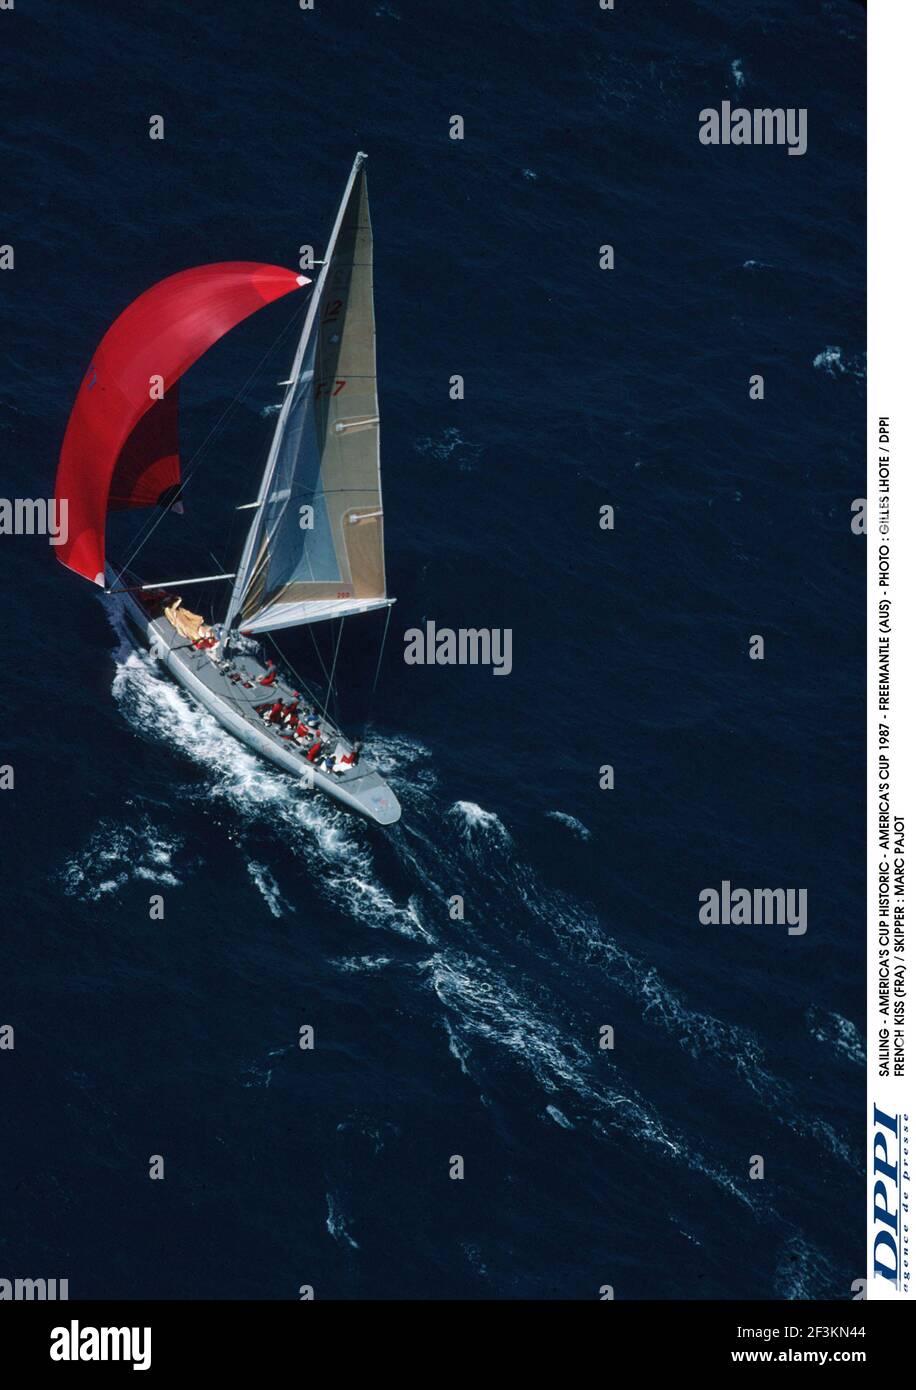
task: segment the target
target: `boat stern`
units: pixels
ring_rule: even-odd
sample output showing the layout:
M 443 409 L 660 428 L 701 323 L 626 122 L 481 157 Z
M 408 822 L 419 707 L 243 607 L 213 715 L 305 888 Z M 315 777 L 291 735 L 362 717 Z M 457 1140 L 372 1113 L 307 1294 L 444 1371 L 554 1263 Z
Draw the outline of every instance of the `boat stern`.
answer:
M 392 825 L 400 820 L 402 813 L 402 808 L 396 796 L 387 785 L 383 783 L 382 793 L 374 794 L 371 800 L 372 816 L 376 823 L 382 825 Z
M 402 808 L 390 785 L 374 770 L 352 780 L 333 783 L 328 789 L 339 800 L 377 824 L 385 826 L 394 824 L 401 818 Z

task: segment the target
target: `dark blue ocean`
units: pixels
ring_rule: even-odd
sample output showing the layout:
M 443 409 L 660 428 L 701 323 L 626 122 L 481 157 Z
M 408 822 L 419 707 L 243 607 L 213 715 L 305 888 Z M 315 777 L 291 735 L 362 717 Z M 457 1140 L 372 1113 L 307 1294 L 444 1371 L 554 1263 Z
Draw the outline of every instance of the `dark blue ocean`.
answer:
M 21 0 L 2 13 L 1 242 L 15 247 L 15 268 L 0 274 L 0 494 L 48 498 L 69 410 L 95 345 L 118 312 L 156 280 L 200 262 L 245 258 L 297 267 L 300 245 L 322 248 L 356 150 L 370 154 L 389 591 L 397 596 L 377 690 L 370 689 L 384 623 L 374 614 L 346 625 L 338 662 L 339 714 L 390 777 L 405 810 L 395 829 L 377 830 L 302 792 L 238 745 L 125 641 L 93 588 L 59 566 L 44 537 L 2 535 L 4 754 L 16 786 L 1 793 L 3 905 L 0 1025 L 14 1025 L 15 1050 L 0 1050 L 0 1277 L 68 1278 L 71 1298 L 295 1299 L 307 1283 L 319 1298 L 596 1299 L 605 1284 L 621 1299 L 845 1298 L 860 1276 L 864 1089 L 864 539 L 851 531 L 851 504 L 864 493 L 864 8 L 850 0 L 658 0 L 645 4 L 387 0 L 158 1 Z M 189 485 L 184 518 L 169 516 L 137 564 L 150 580 L 231 566 L 242 536 L 233 508 L 254 497 L 296 335 L 284 300 L 237 329 L 186 377 L 183 449 L 190 458 L 267 354 Z M 808 109 L 808 149 L 701 146 L 697 113 L 722 102 Z M 404 631 L 432 619 L 441 627 L 512 628 L 513 671 L 404 664 Z M 807 928 L 699 925 L 698 894 L 721 884 L 807 890 Z M 321 677 L 310 633 L 281 634 L 282 648 L 305 678 Z M 143 516 L 115 517 L 109 547 L 123 559 Z M 151 115 L 165 117 L 165 140 L 147 138 Z M 748 659 L 752 635 L 765 638 L 765 660 Z M 221 594 L 195 591 L 209 615 Z

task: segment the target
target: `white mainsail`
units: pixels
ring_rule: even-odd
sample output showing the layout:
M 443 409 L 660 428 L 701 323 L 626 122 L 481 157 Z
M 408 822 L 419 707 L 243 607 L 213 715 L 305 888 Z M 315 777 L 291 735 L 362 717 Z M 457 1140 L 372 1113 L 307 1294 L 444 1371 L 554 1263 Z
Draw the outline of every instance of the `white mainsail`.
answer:
M 271 446 L 252 523 L 237 572 L 227 616 L 228 625 L 259 632 L 387 607 L 381 494 L 372 263 L 373 250 L 364 154 L 358 153 L 354 162 L 309 307 Z

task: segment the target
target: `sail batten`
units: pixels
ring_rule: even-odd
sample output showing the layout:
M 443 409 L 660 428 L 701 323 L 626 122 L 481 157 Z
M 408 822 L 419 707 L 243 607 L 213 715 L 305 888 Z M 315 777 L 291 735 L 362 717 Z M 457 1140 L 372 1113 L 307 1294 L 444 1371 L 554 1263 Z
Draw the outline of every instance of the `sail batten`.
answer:
M 257 632 L 381 607 L 387 602 L 379 457 L 379 420 L 376 375 L 371 222 L 369 217 L 364 154 L 356 156 L 335 221 L 293 362 L 227 614 L 229 625 Z

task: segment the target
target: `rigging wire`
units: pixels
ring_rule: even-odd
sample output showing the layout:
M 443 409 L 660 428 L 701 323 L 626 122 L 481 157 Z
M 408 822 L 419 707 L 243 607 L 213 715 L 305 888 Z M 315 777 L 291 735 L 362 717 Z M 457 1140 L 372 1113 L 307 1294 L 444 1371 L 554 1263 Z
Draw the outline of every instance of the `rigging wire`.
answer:
M 312 639 L 313 645 L 326 681 L 329 680 L 327 669 L 324 662 L 319 645 L 315 636 L 314 630 L 315 624 L 309 622 L 308 626 L 310 635 Z
M 388 633 L 391 614 L 391 605 L 389 604 L 386 611 L 386 615 L 382 639 L 380 646 L 379 654 L 374 677 L 371 689 L 370 696 L 374 696 L 376 690 Z
M 184 492 L 203 461 L 205 452 L 217 434 L 225 425 L 251 383 L 303 312 L 300 304 L 293 315 L 271 344 L 251 373 L 240 390 L 208 433 L 203 442 L 191 457 L 185 467 L 185 476 L 180 485 L 180 496 Z M 140 528 L 136 545 L 114 581 L 118 583 L 171 508 L 161 509 Z
M 329 680 L 328 693 L 327 699 L 329 706 L 333 695 L 333 685 L 334 679 L 345 619 L 341 617 L 340 621 Z
M 368 730 L 372 720 L 375 696 L 388 634 L 392 608 L 390 603 L 386 610 L 386 616 L 374 675 L 367 702 L 365 718 L 363 722 L 364 731 Z
M 265 635 L 269 640 L 283 663 L 292 674 L 301 690 L 307 693 L 309 699 L 313 700 L 327 720 L 332 723 L 334 722 L 326 706 L 313 691 L 311 686 L 303 680 L 292 663 L 278 645 L 271 632 L 267 631 Z

